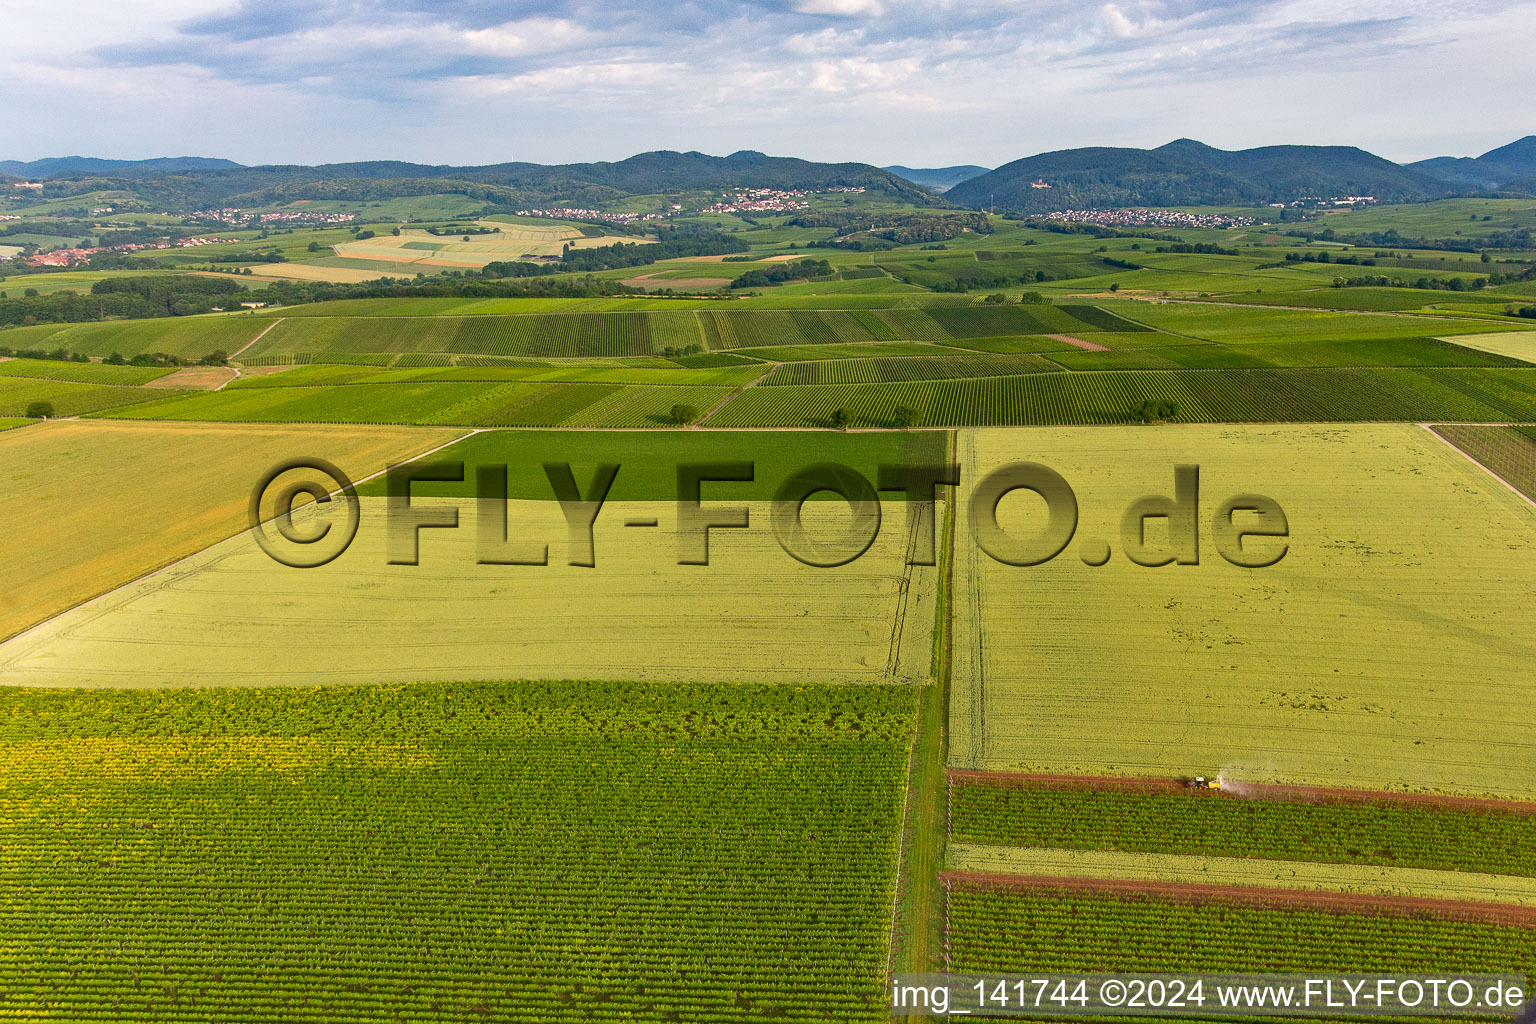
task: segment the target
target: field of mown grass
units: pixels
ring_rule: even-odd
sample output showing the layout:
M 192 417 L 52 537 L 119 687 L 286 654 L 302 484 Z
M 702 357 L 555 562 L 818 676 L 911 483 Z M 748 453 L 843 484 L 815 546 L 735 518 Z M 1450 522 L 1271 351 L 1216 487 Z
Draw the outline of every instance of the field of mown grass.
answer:
M 8 947 L 0 971 L 9 1018 L 146 1023 L 178 1019 L 322 1022 L 380 1019 L 598 1021 L 887 1020 L 884 983 L 915 691 L 907 687 L 760 686 L 736 681 L 720 686 L 513 682 L 305 689 L 9 692 L 0 704 L 0 790 L 12 796 L 4 825 L 7 886 L 27 897 L 0 907 Z
M 957 551 L 950 763 L 959 767 L 1127 776 L 1215 775 L 1257 781 L 1525 798 L 1536 788 L 1536 730 L 1519 709 L 1529 702 L 1527 669 L 1536 649 L 1517 611 L 1536 597 L 1536 509 L 1424 429 L 1412 425 L 1233 427 L 1229 426 L 963 432 L 961 503 L 983 473 L 1015 458 L 1043 462 L 1064 475 L 1075 489 L 1082 518 L 1070 549 L 1044 566 L 1016 568 L 993 561 L 964 535 Z M 1200 466 L 1200 564 L 1148 569 L 1128 561 L 1119 527 L 1122 514 L 1139 495 L 1173 494 L 1173 466 Z M 1290 530 L 1287 552 L 1277 566 L 1239 569 L 1216 554 L 1209 519 L 1226 496 L 1266 494 L 1285 508 Z M 1004 526 L 1031 535 L 1040 529 L 1039 511 L 1020 496 L 1002 504 Z M 1108 565 L 1090 568 L 1078 557 L 1106 541 L 1114 551 Z M 1148 533 L 1158 543 L 1167 530 L 1154 522 Z
M 1536 878 L 1458 871 L 1444 871 L 1381 865 L 1342 864 L 1137 852 L 1071 850 L 1033 847 L 1023 848 L 950 842 L 945 863 L 948 870 L 1042 877 L 1093 878 L 1288 889 L 1502 903 L 1536 907 Z
M 57 618 L 0 648 L 0 674 L 15 685 L 77 686 L 298 685 L 504 678 L 813 683 L 922 682 L 930 677 L 936 584 L 932 570 L 906 566 L 909 524 L 899 511 L 889 516 L 872 547 L 858 560 L 833 569 L 805 566 L 781 549 L 771 530 L 768 503 L 750 503 L 750 528 L 712 531 L 708 566 L 681 565 L 674 486 L 668 500 L 606 503 L 594 527 L 595 567 L 572 566 L 566 521 L 557 501 L 511 501 L 504 535 L 511 541 L 488 551 L 478 541 L 480 507 L 471 499 L 418 498 L 417 505 L 458 509 L 459 528 L 421 531 L 419 565 L 389 564 L 385 499 L 364 498 L 360 530 L 346 553 L 323 567 L 297 570 L 273 561 L 247 533 L 213 546 L 182 563 Z M 811 534 L 825 544 L 845 530 L 848 514 L 841 503 L 815 502 L 805 510 Z M 730 484 L 707 485 L 707 501 L 729 500 Z M 541 559 L 547 550 L 548 565 L 492 564 L 485 559 Z M 658 527 L 641 531 L 624 526 L 631 518 L 657 519 Z M 299 527 L 312 530 L 310 506 Z
M 248 495 L 263 472 L 281 460 L 302 456 L 327 458 L 358 479 L 454 437 L 454 430 L 388 428 L 224 426 L 79 420 L 47 423 L 0 434 L 0 458 L 7 470 L 7 486 L 0 490 L 0 557 L 6 566 L 8 586 L 0 594 L 0 637 L 7 637 L 148 572 L 199 551 L 246 528 Z

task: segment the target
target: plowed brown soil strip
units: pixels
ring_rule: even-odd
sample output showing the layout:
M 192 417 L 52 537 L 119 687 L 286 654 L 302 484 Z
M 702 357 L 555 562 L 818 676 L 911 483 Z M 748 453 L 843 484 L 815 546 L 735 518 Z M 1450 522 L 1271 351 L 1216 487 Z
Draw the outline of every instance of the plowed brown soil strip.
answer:
M 1210 798 L 1251 799 L 1313 803 L 1400 803 L 1452 809 L 1493 810 L 1536 816 L 1536 802 L 1442 795 L 1256 783 L 1241 783 L 1241 793 L 1231 789 L 1209 794 Z M 1176 793 L 1189 791 L 1186 779 L 1085 776 L 1042 773 L 1019 773 L 950 769 L 948 773 L 951 781 L 1002 786 L 1103 789 L 1149 793 Z
M 1052 876 L 1011 875 L 976 872 L 945 871 L 940 873 L 941 884 L 986 887 L 1048 889 L 1075 892 L 1105 893 L 1140 899 L 1165 899 L 1194 904 L 1218 902 L 1260 907 L 1319 909 L 1335 913 L 1368 913 L 1404 916 L 1431 916 L 1454 920 L 1490 923 L 1536 929 L 1536 908 L 1486 902 L 1254 887 Z
M 1109 351 L 1108 347 L 1103 345 L 1066 334 L 1049 334 L 1048 337 L 1088 351 Z

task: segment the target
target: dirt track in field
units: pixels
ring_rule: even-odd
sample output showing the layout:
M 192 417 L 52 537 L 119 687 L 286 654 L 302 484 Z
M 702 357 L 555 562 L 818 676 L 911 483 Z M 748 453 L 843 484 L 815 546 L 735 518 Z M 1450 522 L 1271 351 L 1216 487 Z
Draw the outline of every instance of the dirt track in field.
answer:
M 1254 799 L 1314 803 L 1401 803 L 1443 808 L 1500 811 L 1536 816 L 1536 802 L 1428 794 L 1254 783 L 1243 782 L 1240 793 L 1229 791 L 1208 794 L 1212 799 Z M 1086 776 L 1042 773 L 1017 773 L 955 769 L 948 769 L 950 781 L 1003 786 L 1106 789 L 1150 793 L 1181 793 L 1189 791 L 1187 779 Z
M 1009 875 L 980 872 L 941 871 L 939 880 L 947 889 L 956 883 L 962 886 L 1040 889 L 1113 894 L 1135 898 L 1160 898 L 1195 904 L 1218 902 L 1250 906 L 1324 910 L 1335 913 L 1371 913 L 1404 916 L 1430 916 L 1454 920 L 1482 922 L 1536 929 L 1536 908 L 1486 902 L 1254 887 L 1052 876 Z
M 1108 347 L 1101 344 L 1066 334 L 1050 334 L 1045 336 L 1087 351 L 1109 351 Z

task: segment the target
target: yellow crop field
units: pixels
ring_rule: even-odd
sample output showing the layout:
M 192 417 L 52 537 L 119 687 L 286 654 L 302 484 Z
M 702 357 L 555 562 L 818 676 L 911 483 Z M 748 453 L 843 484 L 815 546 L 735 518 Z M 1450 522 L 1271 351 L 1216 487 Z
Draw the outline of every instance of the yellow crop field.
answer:
M 782 551 L 769 528 L 769 503 L 751 505 L 751 527 L 712 531 L 708 565 L 680 565 L 673 502 L 605 503 L 593 530 L 594 567 L 569 566 L 567 525 L 557 502 L 511 501 L 505 530 L 521 558 L 534 557 L 547 544 L 549 565 L 481 564 L 475 501 L 416 499 L 417 506 L 458 509 L 459 527 L 420 531 L 419 564 L 391 564 L 383 498 L 363 498 L 358 532 L 344 555 L 318 568 L 290 568 L 271 560 L 247 532 L 0 645 L 0 679 L 21 686 L 257 685 L 510 679 L 587 679 L 802 683 L 917 682 L 930 678 L 936 575 L 906 565 L 908 535 L 899 509 L 864 556 L 837 568 L 806 567 Z M 811 502 L 805 513 L 810 529 L 843 529 L 816 519 L 848 514 L 841 503 Z M 298 528 L 311 529 L 306 517 L 334 512 L 310 507 L 295 516 Z M 631 519 L 657 519 L 658 528 L 627 528 Z
M 5 485 L 0 491 L 0 559 L 4 562 L 6 586 L 0 592 L 0 637 L 6 637 L 149 572 L 198 551 L 245 528 L 250 491 L 267 468 L 286 458 L 317 456 L 332 461 L 357 480 L 464 433 L 448 429 L 135 423 L 99 420 L 52 421 L 0 434 L 0 465 L 4 465 Z
M 387 235 L 341 243 L 332 247 L 335 255 L 343 258 L 409 265 L 447 267 L 482 267 L 491 262 L 522 259 L 526 256 L 558 257 L 566 245 L 575 248 L 587 248 L 623 242 L 645 242 L 631 236 L 586 236 L 569 227 L 512 226 L 493 222 L 479 222 L 481 226 L 497 228 L 494 233 L 462 236 L 438 235 L 422 230 L 404 229 L 397 235 Z M 381 271 L 371 270 L 375 278 Z M 279 268 L 268 273 L 282 273 Z
M 320 265 L 302 262 L 288 262 L 286 263 L 256 264 L 249 268 L 252 277 L 274 280 L 317 281 L 346 284 L 372 281 L 385 276 L 400 276 L 390 271 Z
M 962 431 L 962 494 L 955 580 L 951 763 L 972 768 L 1130 776 L 1214 775 L 1223 770 L 1229 779 L 1524 798 L 1536 789 L 1535 644 L 1528 613 L 1536 604 L 1536 508 L 1426 430 L 1412 425 L 1171 426 Z M 1074 538 L 1055 560 L 1032 566 L 1003 565 L 979 548 L 966 525 L 968 504 L 983 474 L 1013 460 L 1043 463 L 1062 475 L 1075 492 L 1080 518 Z M 1121 517 L 1140 496 L 1175 496 L 1176 465 L 1198 465 L 1198 564 L 1138 565 L 1126 558 Z M 1273 498 L 1288 519 L 1288 538 L 1249 538 L 1257 553 L 1284 551 L 1277 565 L 1242 569 L 1217 553 L 1215 526 L 1224 500 L 1247 493 Z M 1012 537 L 1040 533 L 1045 502 L 1026 490 L 1000 501 L 997 521 Z M 1147 519 L 1146 536 L 1155 547 L 1169 543 L 1168 519 Z
M 1517 331 L 1467 335 L 1458 335 L 1435 339 L 1475 349 L 1536 364 L 1536 331 Z
M 1379 865 L 1339 864 L 1230 857 L 1037 848 L 1019 848 L 953 843 L 946 850 L 947 867 L 951 870 L 1037 876 L 1118 879 L 1204 885 L 1241 885 L 1348 893 L 1507 903 L 1523 906 L 1536 906 L 1536 880 L 1528 877 Z

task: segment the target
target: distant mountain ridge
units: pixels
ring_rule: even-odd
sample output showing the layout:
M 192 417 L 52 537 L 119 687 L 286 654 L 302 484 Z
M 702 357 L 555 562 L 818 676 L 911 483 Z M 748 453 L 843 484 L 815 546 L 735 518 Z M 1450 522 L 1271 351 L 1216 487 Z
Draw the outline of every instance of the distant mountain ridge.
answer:
M 638 154 L 622 161 L 552 165 L 518 162 L 481 166 L 430 165 L 395 161 L 371 161 L 313 166 L 286 165 L 244 166 L 225 161 L 144 175 L 85 166 L 51 172 L 50 181 L 134 178 L 134 191 L 160 206 L 190 208 L 313 199 L 373 200 L 390 195 L 415 195 L 451 190 L 502 203 L 601 203 L 632 195 L 733 187 L 822 190 L 835 187 L 875 189 L 905 200 L 932 202 L 932 194 L 905 179 L 870 165 L 852 162 L 829 164 L 742 150 L 721 158 L 697 152 L 656 151 Z
M 1247 205 L 1289 201 L 1305 197 L 1372 196 L 1381 202 L 1422 200 L 1456 191 L 1452 185 L 1421 170 L 1406 168 L 1354 147 L 1274 146 L 1227 152 L 1190 139 L 1180 139 L 1153 150 L 1102 147 L 1056 151 L 1018 160 L 954 186 L 945 197 L 960 205 L 1025 213 L 1042 213 L 1065 208 L 1196 205 Z
M 882 169 L 937 192 L 942 193 L 962 182 L 986 173 L 988 168 L 975 165 L 960 165 L 938 168 L 912 168 L 899 165 L 884 166 Z
M 1494 149 L 1475 158 L 1436 157 L 1412 163 L 1407 166 L 1451 183 L 1478 189 L 1498 189 L 1507 185 L 1518 184 L 1519 180 L 1536 178 L 1536 135 L 1530 135 L 1505 146 Z M 1524 188 L 1517 187 L 1516 191 L 1529 191 L 1529 183 Z
M 195 170 L 238 168 L 243 165 L 225 159 L 196 157 L 168 157 L 143 160 L 121 160 L 69 156 L 40 159 L 31 161 L 0 161 L 0 173 L 20 177 L 46 178 L 56 176 L 83 174 L 125 177 L 135 177 Z
M 907 202 L 1037 214 L 1068 208 L 1207 205 L 1255 205 L 1314 197 L 1370 196 L 1380 202 L 1417 201 L 1458 194 L 1494 192 L 1536 196 L 1536 134 L 1472 158 L 1440 157 L 1400 166 L 1356 147 L 1284 145 L 1227 152 L 1187 138 L 1153 149 L 1094 147 L 1055 151 L 1022 158 L 990 171 L 972 164 L 938 168 L 878 167 L 858 162 L 824 163 L 745 150 L 721 157 L 698 152 L 653 151 L 612 162 L 549 164 L 511 162 L 480 166 L 432 165 L 400 161 L 364 161 L 313 166 L 283 165 L 245 166 L 222 158 L 182 157 L 129 161 L 72 156 L 30 161 L 0 161 L 0 174 L 45 180 L 60 185 L 49 194 L 73 195 L 100 189 L 124 189 L 157 208 L 186 210 L 230 205 L 247 206 L 311 199 L 360 202 L 444 192 L 461 194 L 499 206 L 599 206 L 632 196 L 735 187 L 825 191 L 835 187 L 864 188 Z

